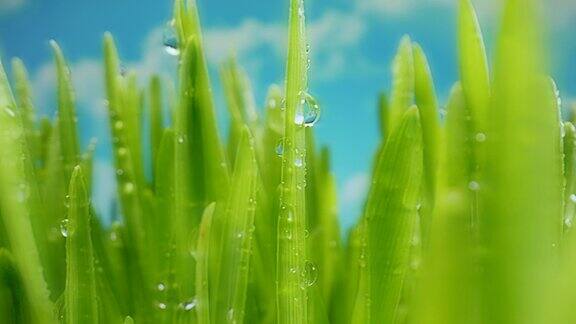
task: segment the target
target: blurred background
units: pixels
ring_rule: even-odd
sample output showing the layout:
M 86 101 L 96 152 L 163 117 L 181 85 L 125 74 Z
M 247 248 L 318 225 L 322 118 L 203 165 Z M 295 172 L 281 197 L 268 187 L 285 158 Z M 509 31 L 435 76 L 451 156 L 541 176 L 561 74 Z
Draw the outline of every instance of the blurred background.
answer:
M 367 190 L 373 156 L 379 142 L 377 93 L 390 87 L 390 64 L 401 36 L 406 33 L 422 45 L 429 58 L 441 104 L 445 103 L 450 87 L 458 78 L 456 54 L 456 0 L 307 0 L 307 20 L 312 59 L 310 74 L 310 91 L 320 102 L 322 109 L 321 121 L 315 126 L 318 142 L 331 148 L 333 159 L 332 167 L 338 179 L 340 215 L 344 228 L 353 223 L 361 209 Z M 33 86 L 35 103 L 41 115 L 53 116 L 55 109 L 55 73 L 47 41 L 54 39 L 62 46 L 70 63 L 77 96 L 80 130 L 84 149 L 92 137 L 99 138 L 95 166 L 94 203 L 104 218 L 112 215 L 115 187 L 104 95 L 101 59 L 101 42 L 103 33 L 108 30 L 115 35 L 125 68 L 137 71 L 143 86 L 152 73 L 161 73 L 167 80 L 173 79 L 177 58 L 165 53 L 161 36 L 171 13 L 172 4 L 169 0 L 151 1 L 129 0 L 0 0 L 0 56 L 6 67 L 11 57 L 21 57 L 28 66 Z M 257 104 L 262 106 L 269 86 L 274 83 L 282 85 L 285 65 L 288 7 L 288 0 L 197 0 L 204 30 L 204 41 L 210 66 L 222 138 L 226 139 L 227 127 L 226 108 L 221 91 L 217 70 L 219 63 L 234 54 L 250 76 Z M 545 9 L 550 70 L 558 84 L 566 110 L 576 95 L 576 0 L 545 0 Z M 476 0 L 476 4 L 490 55 L 495 51 L 494 43 L 501 9 L 500 0 Z

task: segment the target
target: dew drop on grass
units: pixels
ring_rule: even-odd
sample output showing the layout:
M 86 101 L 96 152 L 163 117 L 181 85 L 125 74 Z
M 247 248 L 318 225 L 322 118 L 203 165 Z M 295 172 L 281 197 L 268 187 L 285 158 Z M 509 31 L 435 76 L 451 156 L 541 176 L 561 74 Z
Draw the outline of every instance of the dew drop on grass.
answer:
M 469 190 L 474 191 L 478 191 L 480 189 L 480 185 L 479 183 L 475 181 L 471 181 L 468 186 Z
M 192 299 L 184 302 L 180 304 L 180 308 L 184 310 L 185 311 L 190 311 L 194 309 L 197 305 L 197 303 L 196 299 Z
M 483 133 L 477 133 L 475 136 L 475 138 L 476 142 L 480 143 L 484 143 L 486 140 L 486 135 Z
M 235 312 L 233 308 L 230 308 L 227 313 L 227 322 L 230 323 L 236 323 L 235 316 Z
M 123 190 L 125 194 L 130 194 L 134 192 L 134 184 L 131 182 L 126 182 L 124 185 Z
M 318 121 L 320 117 L 320 108 L 317 102 L 314 97 L 304 91 L 302 94 L 301 92 L 300 106 L 296 113 L 294 122 L 298 125 L 302 125 L 306 127 L 313 127 Z
M 571 199 L 569 200 L 573 203 L 576 203 L 576 194 L 571 194 L 569 198 Z
M 275 150 L 277 156 L 282 157 L 282 156 L 284 152 L 284 140 L 282 139 L 280 139 L 277 144 Z
M 302 270 L 301 274 L 302 284 L 302 288 L 306 288 L 314 285 L 316 282 L 318 278 L 318 270 L 316 266 L 313 262 L 307 261 L 306 261 Z
M 69 233 L 69 220 L 67 219 L 63 219 L 60 224 L 60 232 L 63 237 L 68 237 Z
M 119 120 L 114 123 L 114 128 L 117 130 L 122 130 L 124 127 L 124 123 L 120 120 Z
M 124 147 L 120 147 L 119 149 L 118 147 L 117 154 L 121 157 L 122 157 L 126 156 L 127 152 L 127 149 Z
M 157 290 L 161 292 L 164 291 L 165 291 L 166 287 L 163 283 L 158 283 L 156 289 L 157 287 Z
M 174 28 L 174 21 L 169 21 L 164 29 L 163 38 L 163 44 L 166 52 L 170 55 L 174 56 L 178 56 L 180 53 L 177 34 Z
M 304 166 L 303 165 L 303 159 L 301 157 L 297 157 L 294 162 L 294 165 L 299 168 L 300 167 Z
M 159 308 L 161 310 L 166 310 L 167 308 L 167 307 L 166 303 L 160 302 L 159 301 L 156 305 L 158 309 Z
M 571 228 L 573 223 L 572 224 L 572 219 L 570 218 L 566 218 L 564 221 L 565 226 L 569 228 Z
M 184 142 L 184 136 L 180 135 L 177 137 L 177 140 L 178 144 L 183 144 Z

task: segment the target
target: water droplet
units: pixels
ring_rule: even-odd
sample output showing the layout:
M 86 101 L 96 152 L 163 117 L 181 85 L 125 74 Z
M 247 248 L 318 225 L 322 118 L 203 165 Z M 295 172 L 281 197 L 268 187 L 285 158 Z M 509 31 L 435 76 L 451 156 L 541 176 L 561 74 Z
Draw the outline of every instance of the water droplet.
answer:
M 320 108 L 316 100 L 310 94 L 306 93 L 301 93 L 302 98 L 300 102 L 301 104 L 301 109 L 298 109 L 295 118 L 295 123 L 298 125 L 303 125 L 306 127 L 313 127 L 318 121 L 320 117 Z
M 298 15 L 301 17 L 303 17 L 305 12 L 304 11 L 304 7 L 302 6 L 301 5 L 298 9 Z
M 302 167 L 303 165 L 303 159 L 301 157 L 297 157 L 294 162 L 294 165 L 297 167 Z
M 158 301 L 157 306 L 160 310 L 166 310 L 167 308 L 167 307 L 166 303 L 160 302 L 159 303 Z
M 60 224 L 60 232 L 63 237 L 68 237 L 69 233 L 69 220 L 67 219 L 63 219 Z
M 135 188 L 133 183 L 131 182 L 126 182 L 124 185 L 123 189 L 125 194 L 129 194 L 133 193 Z
M 16 115 L 14 111 L 9 107 L 5 107 L 4 110 L 7 115 L 11 117 L 15 117 Z
M 566 218 L 564 221 L 565 226 L 569 228 L 571 228 L 573 223 L 572 224 L 572 219 L 570 218 Z
M 120 168 L 116 170 L 116 174 L 119 176 L 120 176 L 124 175 L 125 171 L 122 169 Z
M 178 56 L 180 53 L 179 45 L 178 41 L 178 37 L 174 28 L 174 22 L 172 21 L 168 23 L 167 24 L 164 30 L 163 37 L 163 44 L 165 48 L 165 51 L 170 55 L 174 56 Z
M 478 191 L 480 189 L 480 185 L 479 183 L 475 181 L 471 181 L 468 186 L 469 190 L 474 191 Z
M 158 283 L 156 287 L 158 291 L 163 292 L 161 291 L 165 291 L 166 287 L 163 283 Z
M 124 125 L 124 123 L 120 120 L 119 120 L 114 123 L 114 127 L 116 130 L 120 130 L 123 129 Z
M 483 133 L 477 133 L 475 137 L 476 142 L 481 143 L 485 142 L 486 140 L 486 135 Z
M 185 140 L 184 137 L 185 136 L 179 135 L 177 138 L 178 145 L 179 144 L 183 144 Z
M 194 309 L 197 305 L 197 303 L 196 299 L 191 299 L 193 300 L 189 300 L 182 303 L 180 305 L 181 308 L 186 311 L 190 311 Z
M 271 97 L 268 101 L 268 107 L 271 109 L 275 109 L 277 107 L 277 103 L 276 99 L 272 98 Z
M 280 139 L 277 144 L 275 151 L 277 155 L 277 156 L 281 157 L 283 155 L 284 151 L 284 140 L 282 139 Z
M 318 270 L 315 264 L 309 261 L 305 261 L 304 267 L 301 273 L 302 284 L 302 288 L 306 288 L 314 285 L 316 282 L 318 278 Z
M 571 194 L 569 197 L 571 202 L 576 203 L 576 194 Z
M 122 147 L 118 148 L 117 152 L 120 157 L 126 156 L 127 152 L 127 149 L 125 147 Z

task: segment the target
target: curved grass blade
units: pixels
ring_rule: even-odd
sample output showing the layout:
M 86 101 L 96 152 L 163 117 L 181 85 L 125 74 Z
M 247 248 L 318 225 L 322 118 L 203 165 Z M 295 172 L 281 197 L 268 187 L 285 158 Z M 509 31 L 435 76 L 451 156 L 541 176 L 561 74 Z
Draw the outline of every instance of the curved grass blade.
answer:
M 486 148 L 487 158 L 485 182 L 479 184 L 486 203 L 481 226 L 488 254 L 483 285 L 485 300 L 485 320 L 494 323 L 547 323 L 549 311 L 542 304 L 551 281 L 562 214 L 562 191 L 563 181 L 561 159 L 560 123 L 556 103 L 550 100 L 548 85 L 542 80 L 544 62 L 536 1 L 508 0 L 506 6 L 496 59 L 492 101 L 488 116 L 490 124 L 487 134 Z
M 360 282 L 367 285 L 365 290 L 361 290 L 356 297 L 364 304 L 378 300 L 378 304 L 373 303 L 364 307 L 369 310 L 369 321 L 376 323 L 393 323 L 398 319 L 401 296 L 412 259 L 412 249 L 414 233 L 418 219 L 417 205 L 422 184 L 422 160 L 423 156 L 421 127 L 417 107 L 412 107 L 405 113 L 401 122 L 388 139 L 378 158 L 374 174 L 374 181 L 366 205 L 362 221 L 364 240 L 362 248 L 367 261 L 366 266 L 361 269 Z
M 81 168 L 78 166 L 74 168 L 70 183 L 69 196 L 68 224 L 64 230 L 66 234 L 66 259 L 67 265 L 65 299 L 65 317 L 66 323 L 98 323 L 98 312 L 95 268 L 94 267 L 94 254 L 91 237 L 89 203 L 88 192 Z
M 0 154 L 0 204 L 1 210 L 0 212 L 16 265 L 24 279 L 24 287 L 31 304 L 32 315 L 34 322 L 55 323 L 52 303 L 49 298 L 49 292 L 42 271 L 42 267 L 30 218 L 30 213 L 33 209 L 27 193 L 31 185 L 27 178 L 27 171 L 32 163 L 25 146 L 24 135 L 24 130 L 21 119 L 17 117 L 15 110 L 16 105 L 4 70 L 0 62 L 0 147 L 2 147 Z

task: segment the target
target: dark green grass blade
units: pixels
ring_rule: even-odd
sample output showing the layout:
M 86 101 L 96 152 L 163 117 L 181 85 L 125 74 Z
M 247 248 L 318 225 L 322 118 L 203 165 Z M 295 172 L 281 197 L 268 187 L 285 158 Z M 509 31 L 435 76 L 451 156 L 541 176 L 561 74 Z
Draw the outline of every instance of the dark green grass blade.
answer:
M 393 323 L 398 318 L 400 301 L 405 279 L 410 269 L 414 233 L 418 219 L 417 205 L 422 183 L 422 134 L 417 107 L 413 107 L 406 112 L 401 122 L 389 138 L 377 161 L 373 182 L 362 221 L 365 240 L 363 248 L 367 262 L 360 276 L 361 283 L 367 284 L 367 289 L 357 295 L 358 299 L 365 299 L 363 302 L 379 301 L 368 305 L 370 322 L 379 323 Z
M 499 40 L 494 72 L 493 99 L 488 114 L 490 125 L 487 134 L 486 146 L 487 158 L 485 183 L 479 183 L 486 200 L 482 226 L 482 230 L 487 249 L 484 289 L 485 303 L 485 320 L 492 323 L 547 323 L 548 310 L 541 303 L 548 298 L 545 293 L 550 283 L 562 215 L 562 175 L 560 137 L 560 126 L 556 104 L 549 99 L 547 82 L 542 78 L 544 63 L 536 1 L 509 0 L 507 4 Z
M 26 194 L 31 185 L 26 177 L 31 163 L 24 141 L 24 131 L 21 120 L 15 112 L 16 106 L 4 69 L 0 63 L 0 147 L 3 147 L 0 151 L 0 198 L 1 214 L 15 262 L 24 280 L 24 287 L 30 301 L 34 322 L 54 323 L 53 308 L 42 271 L 42 266 L 36 245 L 32 225 L 30 220 L 31 204 Z
M 76 122 L 75 101 L 69 67 L 68 67 L 61 50 L 55 41 L 51 41 L 50 44 L 53 49 L 57 74 L 58 90 L 58 107 L 57 124 L 60 134 L 62 161 L 64 169 L 65 182 L 69 180 L 72 173 L 72 169 L 79 163 L 79 143 Z
M 7 323 L 27 323 L 31 321 L 30 316 L 31 315 L 29 301 L 26 297 L 21 276 L 14 261 L 14 259 L 8 250 L 1 248 L 0 251 L 0 309 L 3 321 Z
M 282 181 L 280 197 L 280 210 L 278 222 L 277 297 L 278 310 L 277 319 L 278 323 L 305 323 L 309 322 L 308 298 L 310 298 L 308 287 L 302 287 L 302 277 L 304 273 L 307 260 L 306 238 L 305 232 L 307 222 L 305 208 L 305 193 L 304 188 L 305 172 L 303 163 L 297 161 L 306 161 L 306 150 L 305 131 L 302 126 L 295 123 L 295 117 L 303 108 L 301 104 L 302 97 L 307 88 L 307 64 L 304 9 L 304 4 L 302 0 L 291 0 L 290 5 L 289 34 L 286 85 L 286 105 L 285 136 L 283 142 L 282 167 Z
M 215 282 L 216 286 L 211 297 L 211 307 L 212 323 L 218 323 L 229 322 L 242 323 L 244 319 L 249 269 L 250 256 L 252 249 L 252 241 L 256 203 L 257 170 L 253 139 L 248 128 L 244 127 L 238 146 L 237 158 L 232 177 L 229 198 L 217 208 L 212 232 L 219 236 L 214 238 L 214 251 L 210 251 L 211 263 L 213 267 L 210 273 L 216 275 Z
M 163 134 L 164 125 L 163 116 L 162 91 L 161 80 L 159 76 L 153 76 L 150 81 L 149 90 L 149 97 L 150 127 L 150 135 L 152 168 L 155 175 L 156 165 L 159 157 L 158 154 Z
M 67 266 L 66 277 L 65 306 L 66 310 L 65 315 L 66 323 L 98 323 L 98 311 L 96 287 L 96 277 L 94 263 L 94 254 L 91 237 L 88 190 L 80 167 L 75 167 L 70 182 L 69 197 L 68 223 L 66 229 L 66 258 Z
M 458 84 L 453 88 L 448 106 L 439 174 L 437 197 L 435 207 L 430 246 L 425 257 L 422 274 L 423 278 L 419 295 L 419 302 L 415 322 L 453 324 L 462 323 L 479 323 L 478 310 L 479 301 L 478 296 L 478 241 L 471 220 L 472 193 L 469 188 L 472 169 L 472 152 L 470 148 L 470 131 L 471 123 L 467 117 L 469 116 L 461 86 Z

